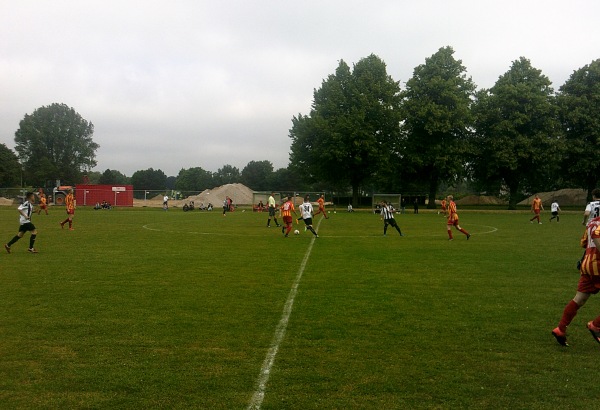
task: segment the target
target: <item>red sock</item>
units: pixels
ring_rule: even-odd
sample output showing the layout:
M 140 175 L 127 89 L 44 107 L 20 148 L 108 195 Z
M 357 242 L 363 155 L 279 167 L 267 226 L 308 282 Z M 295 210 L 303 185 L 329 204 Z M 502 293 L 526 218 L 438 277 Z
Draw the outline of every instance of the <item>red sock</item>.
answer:
M 449 239 L 453 239 L 453 237 L 451 229 L 448 229 L 448 233 Z
M 464 228 L 461 228 L 460 231 L 461 232 L 465 235 L 468 235 L 468 233 L 465 229 L 464 231 Z
M 558 327 L 562 332 L 566 332 L 567 327 L 571 322 L 576 315 L 578 310 L 581 307 L 572 299 L 565 307 L 561 318 Z
M 598 328 L 600 328 L 600 316 L 599 316 L 594 319 L 592 324 Z
M 290 224 L 288 225 L 287 226 L 286 235 L 287 235 L 291 232 L 292 228 L 292 225 Z

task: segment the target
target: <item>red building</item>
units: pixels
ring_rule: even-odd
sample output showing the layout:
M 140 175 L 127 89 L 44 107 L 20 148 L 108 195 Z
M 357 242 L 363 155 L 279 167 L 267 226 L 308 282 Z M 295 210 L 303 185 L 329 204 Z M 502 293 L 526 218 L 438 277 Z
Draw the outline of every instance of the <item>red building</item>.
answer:
M 133 207 L 133 185 L 103 185 L 81 184 L 75 186 L 75 195 L 77 206 L 93 206 L 104 201 L 108 202 L 111 206 L 126 207 Z

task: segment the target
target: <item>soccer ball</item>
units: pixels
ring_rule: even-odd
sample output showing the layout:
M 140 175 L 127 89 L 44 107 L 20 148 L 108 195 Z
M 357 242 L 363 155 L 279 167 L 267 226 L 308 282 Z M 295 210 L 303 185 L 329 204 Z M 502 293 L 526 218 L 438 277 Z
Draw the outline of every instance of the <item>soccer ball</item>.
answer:
M 294 233 L 294 235 L 299 235 L 300 231 L 299 233 L 299 230 L 295 230 Z

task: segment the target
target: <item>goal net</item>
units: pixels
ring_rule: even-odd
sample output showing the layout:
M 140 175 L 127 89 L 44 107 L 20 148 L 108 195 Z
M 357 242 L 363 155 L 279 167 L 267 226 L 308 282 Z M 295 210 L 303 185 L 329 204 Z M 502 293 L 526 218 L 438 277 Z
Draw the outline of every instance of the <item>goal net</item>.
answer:
M 396 210 L 400 212 L 401 208 L 402 198 L 402 194 L 384 194 L 374 193 L 372 196 L 372 209 L 373 213 L 379 213 L 380 209 L 380 202 L 385 201 L 389 204 Z

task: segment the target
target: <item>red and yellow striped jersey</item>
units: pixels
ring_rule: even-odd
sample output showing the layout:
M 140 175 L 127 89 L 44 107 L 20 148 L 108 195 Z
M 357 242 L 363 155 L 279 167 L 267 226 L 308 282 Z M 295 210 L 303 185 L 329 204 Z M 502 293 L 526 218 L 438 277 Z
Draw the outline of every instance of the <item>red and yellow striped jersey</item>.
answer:
M 293 203 L 290 201 L 288 201 L 284 203 L 281 208 L 281 214 L 283 217 L 287 216 L 291 216 L 291 212 L 295 212 L 295 209 Z

